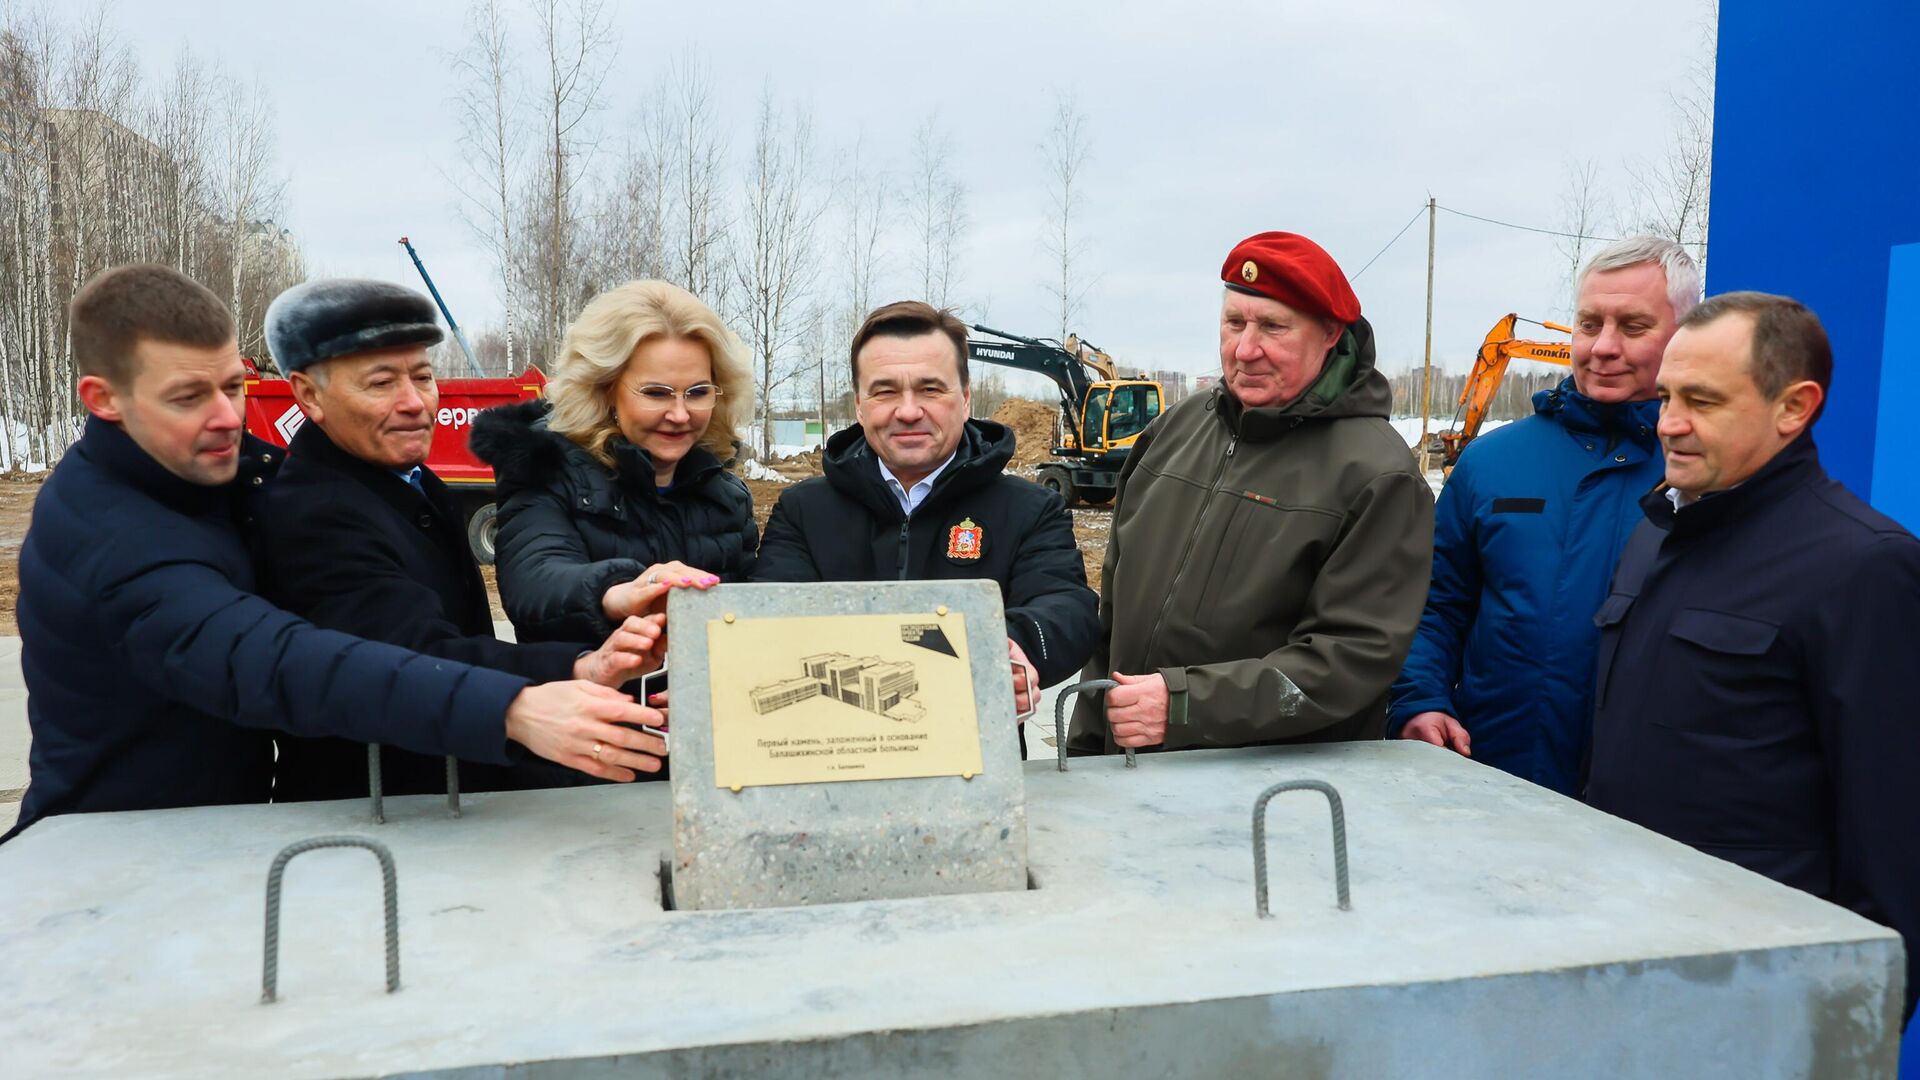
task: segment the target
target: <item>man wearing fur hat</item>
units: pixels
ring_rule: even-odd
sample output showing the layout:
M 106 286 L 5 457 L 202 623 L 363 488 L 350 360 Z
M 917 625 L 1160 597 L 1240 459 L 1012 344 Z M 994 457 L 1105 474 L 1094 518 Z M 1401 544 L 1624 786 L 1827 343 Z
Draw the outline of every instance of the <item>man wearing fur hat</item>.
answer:
M 1122 683 L 1102 700 L 1082 697 L 1068 744 L 1078 754 L 1379 738 L 1388 690 L 1405 657 L 1426 596 L 1431 559 L 1433 497 L 1403 441 L 1387 422 L 1392 391 L 1376 368 L 1373 333 L 1341 269 L 1318 244 L 1295 234 L 1268 231 L 1244 240 L 1227 256 L 1219 328 L 1222 379 L 1210 395 L 1189 397 L 1163 413 L 1137 442 L 1121 475 L 1104 567 L 1101 640 L 1086 674 Z
M 20 556 L 19 620 L 31 739 L 30 780 L 12 836 L 52 815 L 266 802 L 271 796 L 275 732 L 383 740 L 418 751 L 506 764 L 523 750 L 607 780 L 658 770 L 664 744 L 636 727 L 660 722 L 662 715 L 602 686 L 574 681 L 532 685 L 526 677 L 415 653 L 314 626 L 256 596 L 257 576 L 241 529 L 263 513 L 259 498 L 282 461 L 280 452 L 244 434 L 245 373 L 232 316 L 212 292 L 169 267 L 136 264 L 102 271 L 74 297 L 69 320 L 78 396 L 89 412 L 83 438 L 70 449 L 41 490 Z
M 660 618 L 631 618 L 598 648 L 572 643 L 508 644 L 494 638 L 488 597 L 447 486 L 426 466 L 439 393 L 426 348 L 443 339 L 429 298 L 382 281 L 327 279 L 298 284 L 275 299 L 266 316 L 267 341 L 307 419 L 290 441 L 288 458 L 268 496 L 260 555 L 264 594 L 281 606 L 323 627 L 541 681 L 579 678 L 615 687 L 654 665 Z M 275 799 L 287 801 L 351 797 L 368 791 L 365 746 L 330 738 L 284 740 L 276 766 Z M 389 748 L 380 755 L 384 792 L 409 795 L 440 791 L 447 781 L 438 759 Z M 494 790 L 562 782 L 564 774 L 530 762 L 519 766 L 464 765 L 460 781 L 467 790 Z

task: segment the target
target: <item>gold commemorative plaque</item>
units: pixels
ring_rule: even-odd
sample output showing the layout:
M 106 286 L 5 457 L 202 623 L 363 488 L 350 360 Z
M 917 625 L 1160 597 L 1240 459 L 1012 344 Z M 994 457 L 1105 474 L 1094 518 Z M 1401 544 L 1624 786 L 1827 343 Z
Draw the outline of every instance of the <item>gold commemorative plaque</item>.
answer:
M 708 620 L 714 784 L 733 790 L 758 786 L 946 776 L 974 777 L 982 771 L 982 757 L 964 615 L 928 613 Z

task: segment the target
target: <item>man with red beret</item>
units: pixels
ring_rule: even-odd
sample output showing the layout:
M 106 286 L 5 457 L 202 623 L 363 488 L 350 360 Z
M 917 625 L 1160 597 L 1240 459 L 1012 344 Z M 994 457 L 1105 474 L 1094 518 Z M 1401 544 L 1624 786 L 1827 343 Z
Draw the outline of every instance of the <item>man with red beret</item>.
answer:
M 1221 381 L 1210 395 L 1190 397 L 1166 411 L 1142 434 L 1121 474 L 1104 566 L 1101 639 L 1086 673 L 1122 683 L 1103 700 L 1081 699 L 1068 745 L 1077 754 L 1380 738 L 1388 691 L 1407 653 L 1427 592 L 1432 553 L 1433 498 L 1404 441 L 1387 422 L 1392 390 L 1375 366 L 1374 335 L 1344 274 L 1322 247 L 1297 234 L 1267 231 L 1244 240 L 1227 256 L 1220 322 Z

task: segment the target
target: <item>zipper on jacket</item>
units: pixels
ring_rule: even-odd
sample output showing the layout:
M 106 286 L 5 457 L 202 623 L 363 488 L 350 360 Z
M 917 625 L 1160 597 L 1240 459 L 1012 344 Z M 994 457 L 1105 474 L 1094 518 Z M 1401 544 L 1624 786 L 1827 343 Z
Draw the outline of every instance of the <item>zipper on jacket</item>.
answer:
M 1232 438 L 1208 490 L 1208 495 L 1200 513 L 1196 517 L 1193 528 L 1185 545 L 1180 563 L 1146 643 L 1144 654 L 1151 655 L 1168 610 L 1189 562 L 1204 519 L 1206 507 L 1218 492 L 1228 464 L 1237 447 L 1238 437 L 1237 432 Z
M 899 580 L 907 580 L 909 575 L 909 559 L 910 517 L 902 520 L 897 546 L 898 553 L 897 562 L 897 576 Z
M 1029 615 L 1028 618 L 1035 628 L 1041 659 L 1045 660 L 1049 658 L 1049 652 L 1043 628 L 1038 619 Z

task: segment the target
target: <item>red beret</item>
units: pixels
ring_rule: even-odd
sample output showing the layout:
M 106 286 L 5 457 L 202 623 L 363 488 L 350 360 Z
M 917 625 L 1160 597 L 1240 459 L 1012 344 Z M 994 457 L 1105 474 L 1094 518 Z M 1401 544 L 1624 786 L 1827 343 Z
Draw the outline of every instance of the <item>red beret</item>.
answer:
M 1272 231 L 1253 235 L 1235 246 L 1223 265 L 1222 278 L 1228 286 L 1242 292 L 1268 297 L 1295 309 L 1350 325 L 1361 316 L 1360 304 L 1347 279 L 1333 258 L 1317 244 L 1301 235 Z

